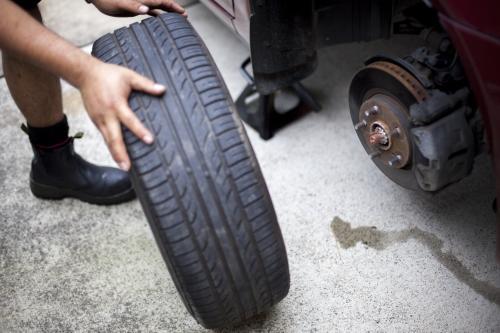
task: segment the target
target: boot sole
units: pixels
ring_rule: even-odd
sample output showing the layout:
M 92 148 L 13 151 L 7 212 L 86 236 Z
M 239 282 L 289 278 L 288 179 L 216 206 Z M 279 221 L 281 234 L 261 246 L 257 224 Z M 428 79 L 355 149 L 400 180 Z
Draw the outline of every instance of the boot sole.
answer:
M 135 190 L 132 187 L 122 192 L 112 196 L 102 197 L 91 196 L 71 189 L 63 189 L 38 183 L 30 179 L 30 187 L 34 196 L 41 199 L 56 200 L 61 200 L 65 198 L 74 198 L 88 203 L 100 205 L 114 205 L 130 201 L 136 198 Z

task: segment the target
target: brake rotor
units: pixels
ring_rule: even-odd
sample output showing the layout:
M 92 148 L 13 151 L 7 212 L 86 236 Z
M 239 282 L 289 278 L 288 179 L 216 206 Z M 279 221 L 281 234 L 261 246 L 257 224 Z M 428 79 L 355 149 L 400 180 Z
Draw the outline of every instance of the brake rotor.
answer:
M 424 101 L 427 97 L 427 91 L 419 81 L 408 71 L 399 65 L 385 61 L 377 61 L 368 65 L 356 74 L 350 86 L 349 98 L 351 117 L 358 136 L 365 149 L 379 169 L 391 179 L 402 186 L 412 189 L 420 189 L 414 177 L 412 161 L 414 152 L 413 144 L 410 133 L 410 123 L 409 108 L 412 104 Z
M 423 102 L 428 96 L 427 90 L 424 87 L 410 72 L 398 65 L 390 62 L 384 61 L 378 61 L 367 65 L 366 68 L 370 68 L 377 69 L 386 73 L 397 79 L 399 83 L 400 83 L 405 87 L 407 91 L 411 93 L 417 102 Z

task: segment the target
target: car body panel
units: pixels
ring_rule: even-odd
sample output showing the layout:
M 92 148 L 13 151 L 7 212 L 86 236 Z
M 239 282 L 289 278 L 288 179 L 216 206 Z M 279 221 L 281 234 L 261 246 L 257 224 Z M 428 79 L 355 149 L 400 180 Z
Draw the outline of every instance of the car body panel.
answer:
M 234 19 L 234 12 L 232 4 L 232 0 L 199 0 L 208 8 L 223 22 L 234 31 L 233 21 Z
M 224 8 L 224 10 L 234 17 L 234 5 L 233 0 L 213 0 L 217 3 L 222 7 Z
M 500 36 L 500 2 L 497 0 L 482 0 L 473 2 L 469 0 L 435 0 L 434 2 L 437 9 L 448 18 L 468 26 L 473 29 L 483 33 L 498 37 Z
M 234 24 L 236 31 L 241 38 L 249 45 L 250 43 L 250 24 L 251 8 L 249 0 L 233 0 L 235 5 L 234 8 Z
M 500 2 L 492 0 L 483 0 L 472 2 L 464 0 L 445 1 L 441 0 L 435 2 L 436 7 L 441 10 L 440 19 L 444 27 L 453 41 L 455 47 L 458 51 L 463 65 L 477 101 L 486 129 L 490 151 L 494 164 L 496 183 L 497 198 L 500 198 L 500 73 L 498 65 L 500 58 Z M 497 239 L 497 257 L 500 261 L 500 230 Z M 500 216 L 497 215 L 497 220 L 500 229 Z

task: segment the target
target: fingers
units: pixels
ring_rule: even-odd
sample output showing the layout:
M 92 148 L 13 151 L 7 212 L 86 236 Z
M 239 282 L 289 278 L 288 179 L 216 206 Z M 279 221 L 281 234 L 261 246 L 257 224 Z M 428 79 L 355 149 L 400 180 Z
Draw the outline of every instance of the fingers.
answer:
M 130 162 L 123 139 L 121 124 L 128 128 L 131 132 L 147 144 L 153 143 L 154 139 L 151 133 L 141 122 L 135 115 L 129 107 L 126 100 L 123 105 L 114 108 L 107 112 L 105 116 L 97 119 L 94 122 L 101 133 L 113 158 L 122 170 L 128 171 L 130 167 Z
M 121 123 L 125 125 L 131 132 L 147 144 L 150 144 L 154 141 L 153 136 L 151 133 L 134 114 L 127 104 L 120 107 L 119 116 Z
M 160 95 L 164 93 L 166 88 L 162 84 L 157 84 L 149 79 L 131 70 L 115 65 L 104 64 L 96 69 L 100 69 L 92 72 L 95 74 L 95 80 L 86 81 L 81 90 L 85 106 L 90 117 L 99 129 L 103 136 L 114 159 L 124 171 L 130 169 L 130 161 L 123 141 L 122 134 L 121 124 L 128 128 L 137 137 L 147 144 L 153 143 L 153 136 L 135 115 L 130 108 L 128 104 L 130 93 L 134 90 L 154 95 Z
M 118 108 L 112 113 L 97 124 L 96 124 L 100 131 L 104 139 L 113 158 L 122 170 L 128 171 L 130 167 L 130 162 L 122 136 L 121 123 L 125 126 L 135 135 L 147 144 L 153 143 L 154 139 L 151 133 L 134 114 L 126 102 Z
M 105 140 L 109 150 L 113 158 L 122 170 L 127 171 L 130 169 L 130 161 L 123 141 L 120 123 L 117 118 L 111 117 L 106 119 L 102 126 L 99 127 L 100 130 Z
M 151 10 L 148 6 L 144 4 L 140 1 L 134 0 L 125 0 L 127 1 L 123 1 L 120 5 L 121 9 L 127 12 L 138 14 L 146 14 Z
M 166 87 L 160 84 L 158 84 L 145 77 L 134 72 L 130 72 L 131 77 L 130 78 L 130 83 L 133 90 L 141 91 L 149 94 L 156 95 L 160 95 L 164 93 L 166 89 Z
M 147 6 L 151 9 L 159 9 L 171 12 L 175 12 L 181 14 L 187 18 L 187 14 L 185 9 L 173 0 L 141 0 L 142 3 Z
M 164 12 L 158 9 L 153 9 L 149 11 L 148 14 L 148 15 L 152 16 L 156 16 L 155 17 L 160 15 Z

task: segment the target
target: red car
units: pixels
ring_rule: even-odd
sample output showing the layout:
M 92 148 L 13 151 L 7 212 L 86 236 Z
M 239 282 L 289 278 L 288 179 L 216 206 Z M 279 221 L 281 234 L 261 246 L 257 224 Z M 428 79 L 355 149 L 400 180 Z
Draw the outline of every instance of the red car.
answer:
M 421 46 L 404 58 L 397 58 L 386 55 L 374 55 L 353 78 L 348 96 L 353 125 L 363 146 L 377 167 L 392 180 L 409 189 L 434 192 L 465 177 L 471 172 L 475 157 L 483 151 L 489 151 L 494 161 L 498 195 L 500 190 L 500 71 L 498 64 L 500 57 L 500 2 L 493 0 L 480 0 L 473 2 L 465 0 L 336 0 L 296 1 L 274 0 L 201 0 L 223 21 L 250 45 L 253 74 L 249 81 L 267 104 L 276 92 L 288 87 L 297 87 L 298 82 L 314 72 L 317 48 L 343 43 L 387 39 L 399 34 L 413 34 L 422 36 Z M 262 106 L 257 114 L 251 114 L 238 102 L 239 114 L 266 139 L 272 137 L 274 109 Z M 497 244 L 500 259 L 500 235 Z

